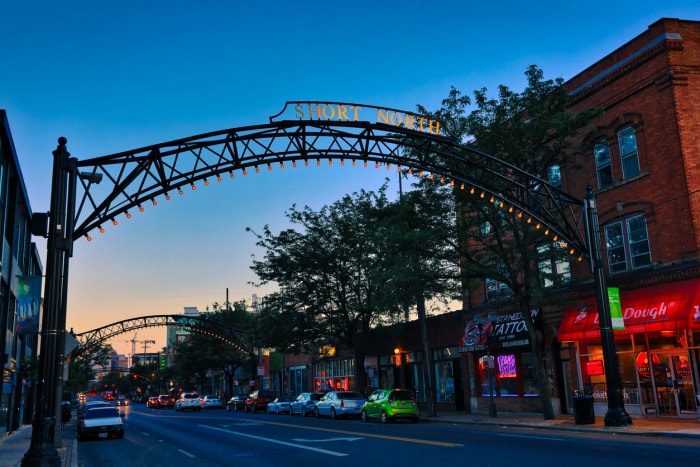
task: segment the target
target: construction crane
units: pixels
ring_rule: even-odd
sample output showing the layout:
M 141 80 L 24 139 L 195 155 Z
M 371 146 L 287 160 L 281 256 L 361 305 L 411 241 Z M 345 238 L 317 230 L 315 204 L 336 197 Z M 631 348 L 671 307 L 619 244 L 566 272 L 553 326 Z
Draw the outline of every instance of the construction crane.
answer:
M 157 342 L 154 340 L 148 340 L 150 339 L 142 340 L 137 340 L 136 338 L 138 333 L 135 333 L 131 340 L 125 342 L 131 342 L 132 346 L 131 357 L 131 366 L 135 365 L 133 359 L 136 352 L 136 344 L 142 344 L 144 347 L 143 353 L 145 359 L 145 355 L 147 352 L 147 348 L 149 344 L 154 344 Z

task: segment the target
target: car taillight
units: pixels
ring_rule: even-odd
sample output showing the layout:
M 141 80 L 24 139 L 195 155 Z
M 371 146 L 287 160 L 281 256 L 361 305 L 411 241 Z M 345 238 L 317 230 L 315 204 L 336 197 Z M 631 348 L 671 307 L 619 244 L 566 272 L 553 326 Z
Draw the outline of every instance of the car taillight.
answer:
M 341 402 L 340 407 L 343 408 L 344 408 L 344 400 L 341 400 Z
M 388 403 L 392 406 L 394 405 L 394 401 L 393 398 L 389 398 L 388 401 Z

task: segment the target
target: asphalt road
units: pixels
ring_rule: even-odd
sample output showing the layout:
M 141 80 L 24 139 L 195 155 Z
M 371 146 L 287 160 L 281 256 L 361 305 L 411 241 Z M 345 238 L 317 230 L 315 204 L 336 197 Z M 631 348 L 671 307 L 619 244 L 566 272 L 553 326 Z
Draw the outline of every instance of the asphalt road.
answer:
M 469 426 L 427 421 L 417 423 L 401 422 L 393 424 L 363 423 L 359 420 L 334 420 L 233 412 L 218 410 L 179 413 L 165 409 L 147 409 L 142 405 L 134 405 L 125 409 L 126 437 L 122 440 L 103 440 L 78 443 L 77 466 L 231 466 L 377 466 L 435 465 L 446 466 L 540 466 L 555 463 L 569 466 L 627 466 L 692 465 L 700 459 L 700 447 L 695 439 L 677 439 L 630 436 L 619 437 L 596 433 L 558 432 L 526 428 Z

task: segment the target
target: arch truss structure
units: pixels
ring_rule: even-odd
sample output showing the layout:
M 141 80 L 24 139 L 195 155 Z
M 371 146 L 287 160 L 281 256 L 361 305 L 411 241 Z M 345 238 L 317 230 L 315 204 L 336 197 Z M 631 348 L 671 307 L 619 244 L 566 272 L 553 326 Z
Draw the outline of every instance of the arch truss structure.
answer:
M 93 330 L 74 335 L 80 344 L 72 353 L 76 356 L 88 352 L 117 335 L 148 327 L 175 326 L 185 329 L 191 332 L 215 337 L 248 355 L 252 355 L 251 351 L 241 338 L 240 331 L 230 327 L 224 326 L 217 322 L 202 317 L 179 315 L 152 315 L 128 319 L 113 323 Z
M 202 185 L 246 175 L 249 170 L 280 170 L 291 166 L 326 163 L 355 164 L 359 163 L 433 177 L 479 196 L 483 194 L 519 211 L 532 220 L 534 226 L 547 226 L 541 230 L 556 236 L 571 247 L 570 252 L 581 258 L 588 253 L 585 231 L 582 199 L 573 197 L 551 185 L 546 181 L 511 164 L 439 134 L 439 123 L 420 116 L 398 110 L 333 102 L 287 102 L 283 110 L 266 124 L 242 127 L 208 133 L 105 156 L 75 161 L 78 173 L 73 224 L 72 241 L 85 236 L 89 241 L 93 232 L 104 231 L 105 225 L 117 224 L 120 216 L 131 217 L 132 213 Z

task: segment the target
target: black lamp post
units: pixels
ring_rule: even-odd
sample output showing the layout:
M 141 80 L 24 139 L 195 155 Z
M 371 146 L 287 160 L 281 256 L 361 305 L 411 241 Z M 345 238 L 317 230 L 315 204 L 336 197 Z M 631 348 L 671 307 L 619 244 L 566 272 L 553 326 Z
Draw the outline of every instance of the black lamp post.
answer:
M 491 418 L 497 418 L 497 407 L 495 401 L 495 383 L 494 379 L 495 373 L 495 358 L 491 351 L 492 336 L 490 331 L 493 331 L 494 323 L 495 319 L 493 315 L 489 313 L 489 321 L 491 325 L 489 332 L 486 333 L 486 354 L 482 361 L 488 364 L 489 396 L 488 413 Z M 479 331 L 480 337 L 484 337 L 484 327 L 483 318 L 477 317 L 476 321 Z
M 585 202 L 587 233 L 595 284 L 603 355 L 607 390 L 608 410 L 604 419 L 605 426 L 632 426 L 632 420 L 625 410 L 619 371 L 619 363 L 612 330 L 612 319 L 610 313 L 609 300 L 605 275 L 596 202 L 591 186 L 588 186 Z
M 72 253 L 73 216 L 75 205 L 75 191 L 77 172 L 76 161 L 66 149 L 66 138 L 60 137 L 57 148 L 54 152 L 52 188 L 47 247 L 47 260 L 41 333 L 39 375 L 37 387 L 38 398 L 32 426 L 32 436 L 30 446 L 22 460 L 21 466 L 61 466 L 61 457 L 55 445 L 57 436 L 56 429 L 59 405 L 63 394 L 63 381 L 67 293 L 68 260 Z

